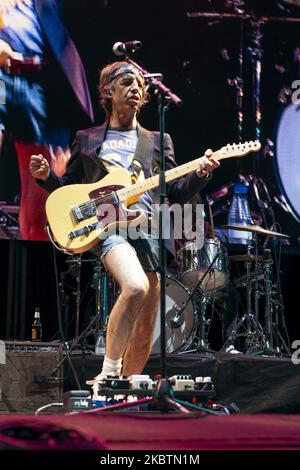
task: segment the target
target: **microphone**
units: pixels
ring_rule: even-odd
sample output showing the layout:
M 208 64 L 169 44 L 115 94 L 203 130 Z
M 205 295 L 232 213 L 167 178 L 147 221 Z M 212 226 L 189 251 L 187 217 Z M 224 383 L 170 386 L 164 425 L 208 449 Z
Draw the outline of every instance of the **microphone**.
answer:
M 142 46 L 142 42 L 137 40 L 132 40 L 134 41 L 122 42 L 117 42 L 113 45 L 112 50 L 113 52 L 116 56 L 120 56 L 133 52 L 138 49 Z

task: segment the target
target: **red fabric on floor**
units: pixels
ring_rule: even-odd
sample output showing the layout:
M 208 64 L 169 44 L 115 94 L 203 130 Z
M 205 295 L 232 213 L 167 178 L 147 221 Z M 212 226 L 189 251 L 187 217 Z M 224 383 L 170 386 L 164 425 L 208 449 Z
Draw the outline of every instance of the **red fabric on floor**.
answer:
M 131 413 L 106 413 L 96 411 L 96 413 L 82 413 L 70 415 L 50 415 L 44 416 L 0 415 L 0 443 L 1 441 L 1 431 L 5 426 L 22 425 L 38 423 L 61 426 L 78 433 L 90 441 L 100 442 L 106 449 L 137 450 L 214 450 L 270 450 L 274 449 L 291 450 L 300 449 L 300 416 L 294 415 L 269 415 L 265 414 L 253 415 L 225 416 L 215 416 L 209 415 L 204 418 L 189 418 L 176 414 L 151 413 L 147 414 Z

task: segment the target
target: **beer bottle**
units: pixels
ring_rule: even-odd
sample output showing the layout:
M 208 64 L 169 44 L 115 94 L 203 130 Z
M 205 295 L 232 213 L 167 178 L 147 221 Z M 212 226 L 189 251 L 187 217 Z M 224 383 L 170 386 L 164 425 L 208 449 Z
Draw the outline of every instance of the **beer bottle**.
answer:
M 35 310 L 34 317 L 34 321 L 31 328 L 31 341 L 42 341 L 42 326 L 40 316 L 40 311 L 39 307 L 36 307 Z

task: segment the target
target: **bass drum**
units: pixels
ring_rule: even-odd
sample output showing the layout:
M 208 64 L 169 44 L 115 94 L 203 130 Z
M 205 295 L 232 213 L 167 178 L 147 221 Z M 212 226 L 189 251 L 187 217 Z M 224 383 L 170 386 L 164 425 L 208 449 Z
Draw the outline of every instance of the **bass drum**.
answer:
M 172 327 L 169 323 L 173 320 L 177 312 L 188 299 L 188 291 L 180 282 L 170 276 L 167 276 L 166 283 L 166 318 L 165 322 L 166 328 L 166 352 L 170 353 L 179 351 L 191 337 L 194 330 L 195 320 L 195 309 L 192 300 L 190 300 L 180 318 L 176 327 Z M 161 349 L 160 340 L 161 325 L 160 314 L 160 309 L 159 307 L 156 320 L 152 344 L 152 353 L 159 353 Z

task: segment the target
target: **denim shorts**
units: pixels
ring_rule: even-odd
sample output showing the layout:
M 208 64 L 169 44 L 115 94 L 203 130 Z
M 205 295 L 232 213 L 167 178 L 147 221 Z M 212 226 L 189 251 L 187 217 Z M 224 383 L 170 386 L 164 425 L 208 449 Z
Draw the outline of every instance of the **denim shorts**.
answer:
M 136 254 L 145 272 L 153 272 L 158 270 L 159 264 L 159 243 L 158 239 L 148 236 L 139 238 L 135 240 L 128 238 L 128 239 L 120 235 L 114 234 L 109 236 L 98 245 L 97 246 L 98 255 L 105 264 L 105 257 L 110 250 L 115 246 L 121 244 L 126 244 L 132 247 Z

